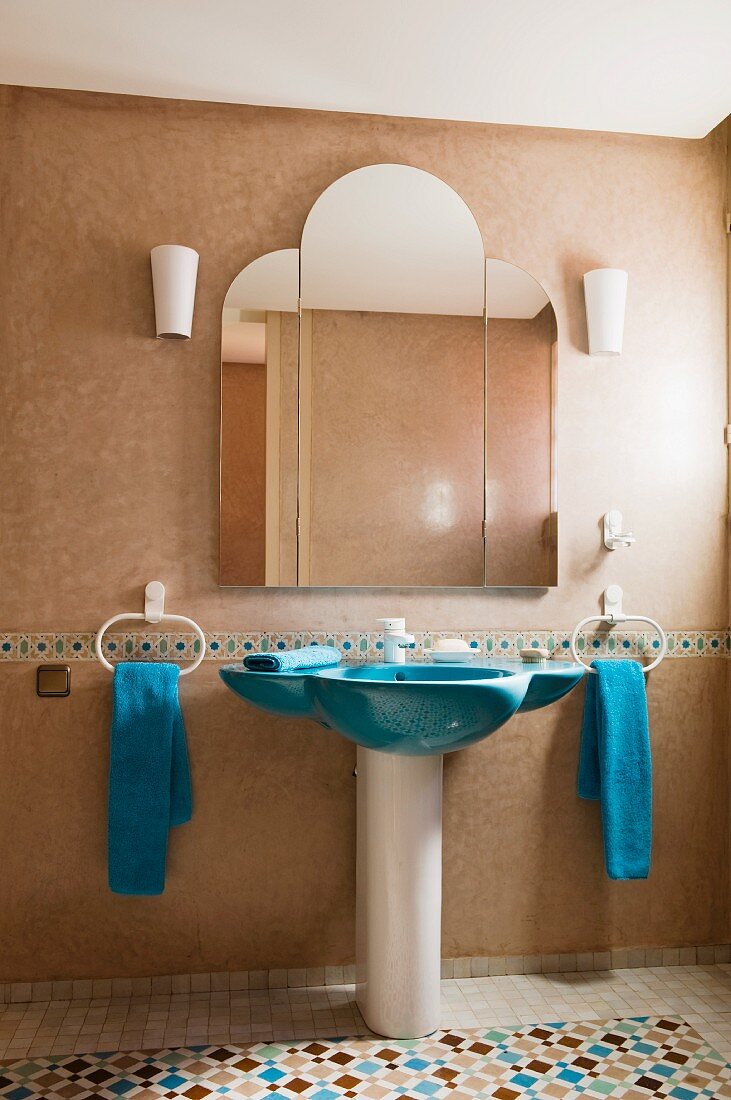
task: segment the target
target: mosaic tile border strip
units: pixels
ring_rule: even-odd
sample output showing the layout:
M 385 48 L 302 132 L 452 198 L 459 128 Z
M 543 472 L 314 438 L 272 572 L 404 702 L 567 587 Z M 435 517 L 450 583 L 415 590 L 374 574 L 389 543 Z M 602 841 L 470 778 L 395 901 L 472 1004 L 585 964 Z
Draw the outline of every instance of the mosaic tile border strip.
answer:
M 530 1100 L 615 1096 L 633 1100 L 648 1096 L 695 1100 L 731 1098 L 731 1067 L 687 1021 L 662 1016 L 621 1018 L 612 1019 L 438 1031 L 424 1039 L 387 1039 L 375 1036 L 267 1042 L 244 1046 L 234 1043 L 119 1053 L 78 1054 L 12 1061 L 0 1067 L 0 1096 L 15 1100 L 57 1097 L 186 1097 L 195 1100 L 223 1095 L 248 1100 L 264 1100 L 274 1094 L 311 1100 L 338 1100 L 342 1097 L 362 1097 L 377 1100 L 471 1098 Z
M 352 985 L 356 980 L 355 965 L 306 968 L 200 973 L 134 978 L 114 978 L 47 981 L 28 983 L 0 983 L 0 1004 L 139 996 L 150 996 L 178 994 Z M 640 968 L 727 964 L 731 963 L 731 944 L 676 947 L 624 948 L 598 952 L 447 958 L 441 961 L 441 979 L 447 979 L 530 974 L 577 973 Z
M 336 646 L 347 660 L 379 659 L 383 652 L 383 635 L 379 632 L 342 632 L 338 633 L 298 631 L 294 632 L 215 632 L 206 634 L 206 660 L 229 661 L 242 660 L 248 653 L 295 649 L 311 644 Z M 568 656 L 571 633 L 566 631 L 485 631 L 415 632 L 416 648 L 410 657 L 417 660 L 428 658 L 435 639 L 458 636 L 486 656 L 517 657 L 523 647 L 546 648 L 557 657 Z M 33 632 L 0 633 L 0 660 L 94 660 L 94 633 Z M 104 651 L 108 659 L 162 659 L 191 660 L 199 653 L 200 643 L 192 633 L 134 632 L 104 635 Z M 655 633 L 651 631 L 586 632 L 579 635 L 577 645 L 580 653 L 593 656 L 652 656 L 659 648 L 660 643 Z M 668 631 L 668 657 L 731 657 L 731 630 Z

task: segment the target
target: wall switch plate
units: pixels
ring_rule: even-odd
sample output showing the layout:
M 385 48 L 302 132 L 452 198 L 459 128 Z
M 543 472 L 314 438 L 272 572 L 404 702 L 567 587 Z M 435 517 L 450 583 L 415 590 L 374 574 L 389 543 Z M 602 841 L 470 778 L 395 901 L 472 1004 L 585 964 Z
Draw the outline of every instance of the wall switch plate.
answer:
M 39 665 L 37 669 L 37 682 L 36 687 L 37 695 L 41 697 L 61 697 L 70 695 L 70 666 L 58 664 Z

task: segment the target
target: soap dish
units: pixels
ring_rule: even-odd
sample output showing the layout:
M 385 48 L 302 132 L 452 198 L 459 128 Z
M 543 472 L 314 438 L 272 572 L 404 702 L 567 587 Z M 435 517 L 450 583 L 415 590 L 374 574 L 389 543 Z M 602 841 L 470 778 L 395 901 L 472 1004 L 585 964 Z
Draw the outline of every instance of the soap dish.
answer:
M 453 663 L 469 661 L 475 657 L 480 655 L 480 649 L 469 649 L 465 651 L 436 651 L 432 652 L 432 659 L 438 663 Z

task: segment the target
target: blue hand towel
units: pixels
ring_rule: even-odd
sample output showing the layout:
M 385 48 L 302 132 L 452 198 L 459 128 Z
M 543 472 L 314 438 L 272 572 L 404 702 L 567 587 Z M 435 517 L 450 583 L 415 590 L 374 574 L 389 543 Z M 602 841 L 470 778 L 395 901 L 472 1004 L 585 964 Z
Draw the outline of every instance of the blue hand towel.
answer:
M 192 802 L 189 766 L 184 726 L 178 698 L 179 669 L 175 664 L 160 663 L 122 662 L 115 666 L 113 716 L 111 734 L 108 821 L 108 879 L 110 889 L 115 893 L 133 895 L 155 895 L 163 893 L 169 828 L 191 820 Z
M 293 671 L 299 669 L 330 666 L 338 664 L 342 658 L 340 653 L 336 648 L 328 646 L 311 645 L 300 649 L 277 653 L 259 653 L 246 656 L 243 663 L 248 670 L 257 671 Z
M 640 664 L 632 660 L 595 660 L 591 666 L 597 673 L 587 677 L 577 788 L 580 798 L 600 800 L 601 808 L 606 869 L 609 877 L 616 880 L 645 879 L 649 875 L 652 840 L 652 765 L 644 672 Z

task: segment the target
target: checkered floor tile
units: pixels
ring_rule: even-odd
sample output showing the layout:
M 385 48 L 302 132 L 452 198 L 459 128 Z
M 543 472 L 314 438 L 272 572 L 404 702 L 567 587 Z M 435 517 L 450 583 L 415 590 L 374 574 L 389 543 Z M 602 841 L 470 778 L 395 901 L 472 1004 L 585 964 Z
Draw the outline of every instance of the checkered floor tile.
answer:
M 296 1100 L 334 1100 L 348 1098 L 430 1100 L 489 1097 L 498 1100 L 567 1100 L 610 1097 L 620 1100 L 731 1098 L 731 1069 L 688 1024 L 675 1019 L 653 1018 L 530 1025 L 515 1030 L 495 1027 L 486 1030 L 442 1031 L 423 1040 L 399 1041 L 372 1037 L 239 1046 L 203 1047 L 145 1053 L 92 1054 L 14 1062 L 0 1067 L 0 1097 L 10 1100 L 106 1098 L 110 1100 L 162 1097 L 202 1100 L 207 1097 L 243 1097 L 254 1100 L 276 1094 Z

